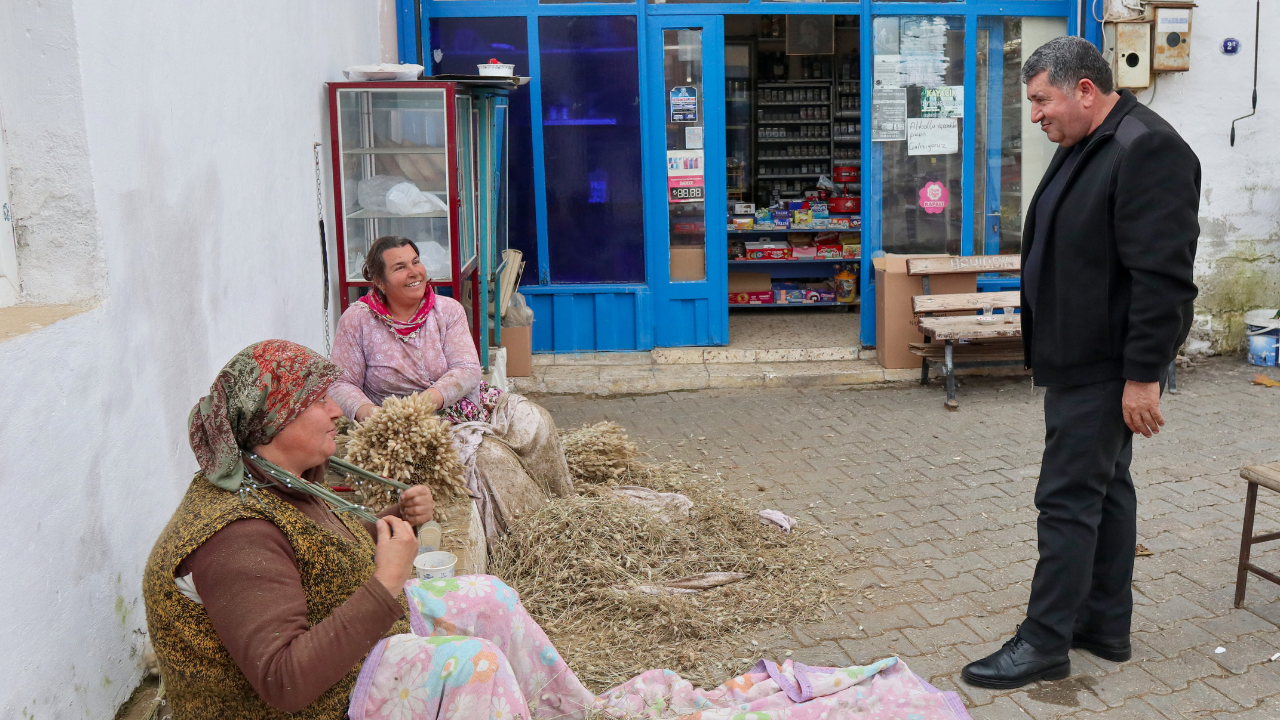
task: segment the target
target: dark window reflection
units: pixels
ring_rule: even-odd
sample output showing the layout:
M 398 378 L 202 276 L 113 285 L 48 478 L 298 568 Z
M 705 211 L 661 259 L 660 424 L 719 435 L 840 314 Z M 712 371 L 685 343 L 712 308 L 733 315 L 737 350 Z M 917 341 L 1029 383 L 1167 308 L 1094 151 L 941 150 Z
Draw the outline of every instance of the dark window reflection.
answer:
M 431 20 L 431 49 L 442 51 L 443 57 L 433 65 L 434 72 L 441 74 L 477 74 L 477 64 L 489 62 L 490 57 L 514 64 L 516 75 L 529 76 L 528 41 L 526 19 L 522 17 L 487 17 L 483 18 L 436 18 Z M 510 101 L 509 188 L 509 247 L 521 251 L 527 267 L 521 284 L 538 284 L 538 263 L 531 127 L 530 91 L 527 86 L 512 93 Z
M 545 168 L 551 281 L 555 283 L 643 282 L 645 278 L 642 197 L 637 28 L 635 16 L 600 16 L 596 17 L 542 17 L 539 22 Z

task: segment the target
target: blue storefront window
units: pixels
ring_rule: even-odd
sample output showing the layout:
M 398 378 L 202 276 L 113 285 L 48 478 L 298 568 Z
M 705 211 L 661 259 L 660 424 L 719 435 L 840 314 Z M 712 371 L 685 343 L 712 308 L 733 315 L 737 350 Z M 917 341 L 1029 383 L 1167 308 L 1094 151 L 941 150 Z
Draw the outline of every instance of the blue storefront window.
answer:
M 434 64 L 433 73 L 476 75 L 478 64 L 487 62 L 492 58 L 514 64 L 516 75 L 529 75 L 527 22 L 525 17 L 483 17 L 479 18 L 435 18 L 430 21 L 431 51 L 442 53 Z M 538 268 L 538 258 L 530 97 L 527 91 L 512 93 L 510 101 L 509 188 L 509 247 L 521 251 L 528 268 Z M 524 274 L 521 284 L 538 284 L 537 272 L 531 271 Z
M 554 283 L 636 283 L 645 281 L 642 195 L 637 22 L 635 16 L 539 17 L 539 31 L 550 281 Z

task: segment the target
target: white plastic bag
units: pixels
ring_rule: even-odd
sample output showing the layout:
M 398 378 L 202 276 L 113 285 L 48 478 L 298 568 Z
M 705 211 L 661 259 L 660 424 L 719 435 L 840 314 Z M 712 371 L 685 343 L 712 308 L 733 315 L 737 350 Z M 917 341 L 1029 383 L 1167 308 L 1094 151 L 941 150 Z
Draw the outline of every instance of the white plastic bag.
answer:
M 447 210 L 447 205 L 432 193 L 420 191 L 414 184 L 406 181 L 391 188 L 386 195 L 386 203 L 388 211 L 400 215 L 409 215 L 422 214 Z
M 398 215 L 414 215 L 437 211 L 447 211 L 447 205 L 433 194 L 419 190 L 415 185 L 402 177 L 396 176 L 377 175 L 359 182 L 357 189 L 358 202 L 365 209 L 378 212 L 387 212 Z
M 429 240 L 424 241 L 420 238 L 417 243 L 420 255 L 420 260 L 430 279 L 446 278 L 450 277 L 450 260 L 448 251 L 435 241 Z
M 506 314 L 502 317 L 502 327 L 527 327 L 532 325 L 534 320 L 533 310 L 529 308 L 523 295 L 517 292 L 512 295 Z

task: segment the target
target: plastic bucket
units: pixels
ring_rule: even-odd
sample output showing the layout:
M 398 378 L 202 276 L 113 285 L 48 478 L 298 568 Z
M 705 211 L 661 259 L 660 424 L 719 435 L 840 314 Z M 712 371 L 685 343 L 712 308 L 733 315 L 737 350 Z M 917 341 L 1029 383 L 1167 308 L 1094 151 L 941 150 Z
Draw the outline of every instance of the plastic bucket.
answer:
M 1277 309 L 1261 309 L 1247 312 L 1244 317 L 1246 325 L 1248 346 L 1248 363 L 1258 366 L 1278 366 L 1278 344 L 1280 344 L 1280 319 L 1276 319 Z
M 421 580 L 427 580 L 453 577 L 457 560 L 454 554 L 442 551 L 434 551 L 418 555 L 415 559 L 414 566 L 417 577 Z

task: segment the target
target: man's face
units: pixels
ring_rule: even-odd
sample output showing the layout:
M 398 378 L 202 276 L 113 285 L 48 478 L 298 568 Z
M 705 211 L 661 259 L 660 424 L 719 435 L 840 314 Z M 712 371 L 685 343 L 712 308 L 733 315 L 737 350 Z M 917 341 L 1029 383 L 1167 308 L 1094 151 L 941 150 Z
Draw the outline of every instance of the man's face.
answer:
M 1081 80 L 1070 93 L 1051 84 L 1048 79 L 1048 72 L 1044 71 L 1030 79 L 1027 84 L 1027 97 L 1031 104 L 1031 121 L 1040 124 L 1049 140 L 1064 147 L 1071 147 L 1088 135 L 1092 122 L 1090 111 L 1097 91 L 1088 80 Z

